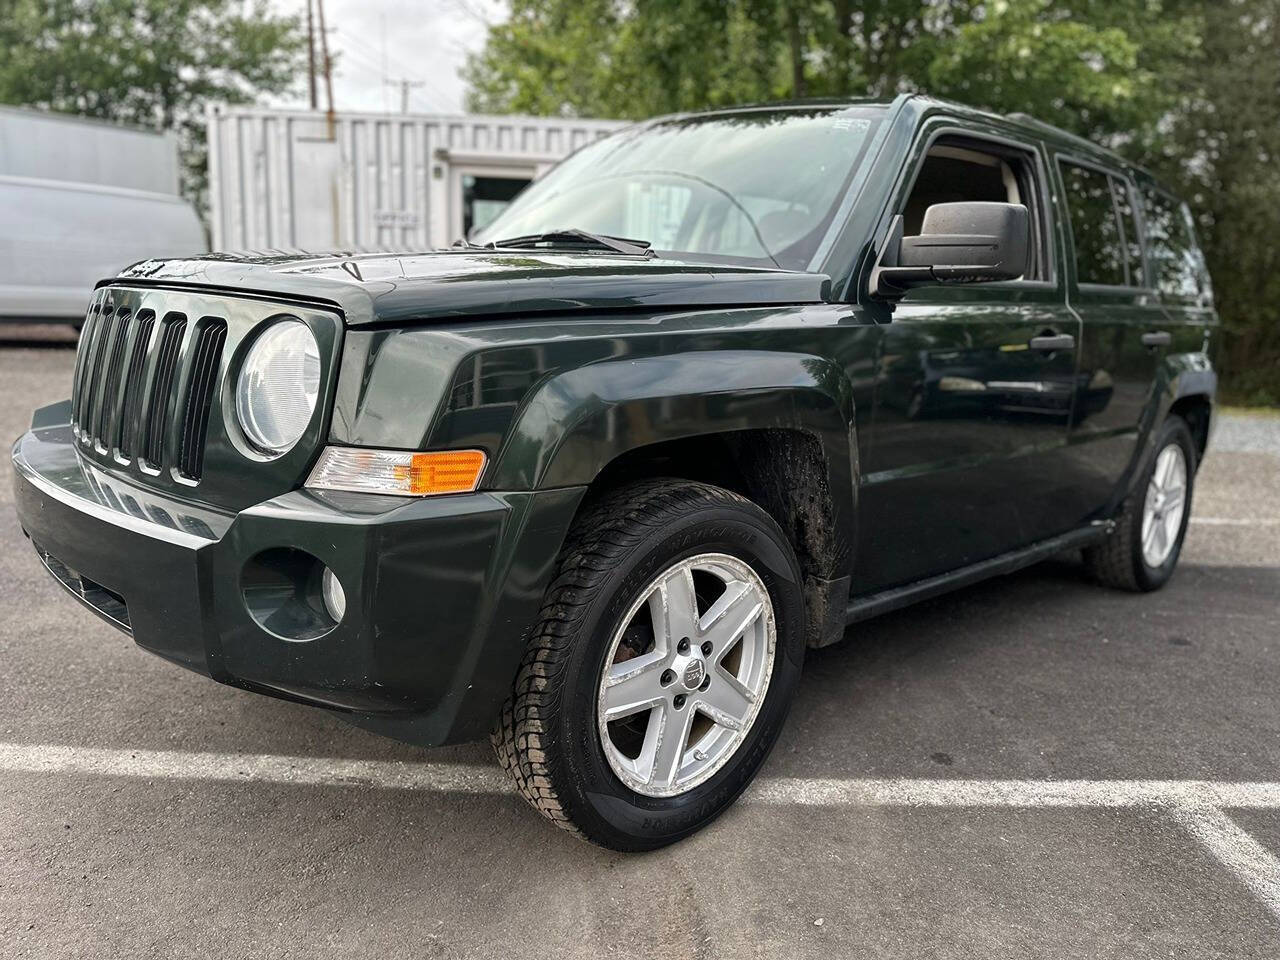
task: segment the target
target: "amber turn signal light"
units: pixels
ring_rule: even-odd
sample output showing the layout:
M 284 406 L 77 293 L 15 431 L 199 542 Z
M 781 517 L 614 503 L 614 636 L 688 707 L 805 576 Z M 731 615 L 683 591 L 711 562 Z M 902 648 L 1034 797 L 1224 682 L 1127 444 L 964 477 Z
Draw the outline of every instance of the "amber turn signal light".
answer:
M 395 467 L 394 472 L 397 478 L 407 480 L 409 493 L 416 495 L 463 492 L 468 492 L 475 489 L 485 462 L 485 454 L 477 450 L 412 453 L 409 465 Z
M 460 450 L 421 452 L 373 450 L 362 448 L 326 447 L 306 483 L 309 488 L 414 496 L 470 492 L 477 488 L 487 460 L 485 452 L 478 450 Z

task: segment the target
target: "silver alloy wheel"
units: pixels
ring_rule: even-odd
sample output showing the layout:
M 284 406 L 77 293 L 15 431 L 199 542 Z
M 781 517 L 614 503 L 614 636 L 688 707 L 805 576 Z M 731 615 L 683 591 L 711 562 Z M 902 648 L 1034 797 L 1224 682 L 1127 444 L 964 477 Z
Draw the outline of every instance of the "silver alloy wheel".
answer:
M 650 583 L 630 609 L 612 638 L 599 688 L 597 710 L 598 729 L 605 755 L 614 773 L 632 790 L 651 797 L 670 797 L 692 789 L 718 772 L 741 745 L 757 716 L 768 689 L 776 651 L 776 616 L 766 587 L 750 566 L 730 555 L 713 553 L 694 556 L 672 565 Z M 618 741 L 631 740 L 634 749 L 626 750 Z
M 1141 530 L 1143 558 L 1148 567 L 1157 568 L 1165 563 L 1175 546 L 1186 508 L 1187 466 L 1185 453 L 1179 444 L 1171 443 L 1160 451 L 1146 494 Z

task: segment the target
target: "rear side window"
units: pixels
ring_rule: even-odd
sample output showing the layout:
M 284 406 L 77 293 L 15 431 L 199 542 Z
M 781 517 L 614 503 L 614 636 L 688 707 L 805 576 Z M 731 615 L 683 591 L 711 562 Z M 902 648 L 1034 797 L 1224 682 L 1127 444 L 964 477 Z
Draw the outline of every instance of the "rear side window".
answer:
M 1107 174 L 1095 169 L 1063 161 L 1059 165 L 1065 187 L 1067 209 L 1075 253 L 1077 282 L 1081 284 L 1142 285 L 1141 270 L 1131 270 L 1130 255 L 1117 204 L 1117 189 L 1123 187 Z
M 1132 286 L 1146 286 L 1147 282 L 1144 275 L 1143 264 L 1142 247 L 1139 237 L 1135 212 L 1135 202 L 1130 185 L 1124 180 L 1112 177 L 1113 195 L 1122 226 L 1128 271 L 1128 284 Z
M 1193 298 L 1199 296 L 1203 289 L 1202 277 L 1203 263 L 1193 236 L 1189 215 L 1184 205 L 1159 191 L 1144 186 L 1142 193 L 1148 249 L 1156 287 L 1162 293 L 1172 296 Z

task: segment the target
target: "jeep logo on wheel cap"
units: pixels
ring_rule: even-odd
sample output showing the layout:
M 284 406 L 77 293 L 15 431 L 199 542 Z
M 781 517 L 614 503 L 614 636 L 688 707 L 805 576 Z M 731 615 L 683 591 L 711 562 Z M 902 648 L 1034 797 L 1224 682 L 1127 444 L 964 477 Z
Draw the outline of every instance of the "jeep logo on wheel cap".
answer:
M 701 684 L 705 676 L 705 668 L 702 660 L 694 659 L 687 664 L 684 671 L 682 679 L 683 685 L 690 690 L 696 690 Z

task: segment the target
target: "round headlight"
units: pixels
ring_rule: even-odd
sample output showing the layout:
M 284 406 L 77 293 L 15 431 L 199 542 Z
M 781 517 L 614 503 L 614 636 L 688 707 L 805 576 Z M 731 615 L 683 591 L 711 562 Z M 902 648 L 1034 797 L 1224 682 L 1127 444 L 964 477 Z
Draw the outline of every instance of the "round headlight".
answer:
M 320 358 L 317 344 L 308 327 L 299 320 L 285 320 L 272 325 L 260 334 L 247 355 L 239 375 L 236 393 L 236 410 L 241 428 L 254 446 L 271 455 L 281 454 L 293 446 L 302 435 L 309 423 L 317 403 L 320 375 Z

